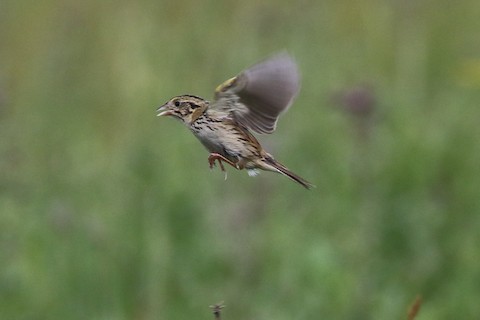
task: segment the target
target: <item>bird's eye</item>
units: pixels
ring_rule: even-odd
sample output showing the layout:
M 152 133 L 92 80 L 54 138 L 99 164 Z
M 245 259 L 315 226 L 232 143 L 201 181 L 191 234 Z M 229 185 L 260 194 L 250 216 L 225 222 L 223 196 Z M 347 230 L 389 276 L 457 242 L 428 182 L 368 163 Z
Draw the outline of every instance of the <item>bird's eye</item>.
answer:
M 178 100 L 177 99 L 174 103 L 175 106 L 178 107 L 180 106 L 180 101 Z

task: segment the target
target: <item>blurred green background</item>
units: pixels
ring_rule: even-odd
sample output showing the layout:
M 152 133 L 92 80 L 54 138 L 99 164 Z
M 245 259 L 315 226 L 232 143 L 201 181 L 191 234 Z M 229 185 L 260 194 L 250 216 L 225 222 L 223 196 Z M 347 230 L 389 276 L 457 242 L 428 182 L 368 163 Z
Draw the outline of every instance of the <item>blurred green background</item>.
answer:
M 224 300 L 224 319 L 405 319 L 408 307 L 418 294 L 424 298 L 418 319 L 474 319 L 480 316 L 480 40 L 479 0 L 447 1 L 254 1 L 27 1 L 1 0 L 0 13 L 0 319 L 212 319 L 208 305 Z M 310 192 L 277 174 L 264 173 L 253 179 L 230 168 L 228 181 L 218 169 L 209 171 L 206 152 L 186 128 L 172 119 L 155 117 L 155 108 L 174 95 L 189 93 L 211 98 L 214 87 L 248 66 L 284 48 L 296 58 L 302 73 L 302 89 L 292 109 L 281 118 L 275 135 L 259 137 L 268 151 L 298 174 L 318 185 Z

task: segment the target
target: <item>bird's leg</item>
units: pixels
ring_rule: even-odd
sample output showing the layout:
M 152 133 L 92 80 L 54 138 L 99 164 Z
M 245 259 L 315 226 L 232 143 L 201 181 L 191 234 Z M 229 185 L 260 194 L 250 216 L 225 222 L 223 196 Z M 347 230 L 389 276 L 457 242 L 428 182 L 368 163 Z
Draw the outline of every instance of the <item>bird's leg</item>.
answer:
M 212 169 L 215 164 L 215 162 L 217 159 L 221 169 L 221 170 L 225 172 L 225 169 L 222 162 L 223 161 L 235 168 L 238 169 L 240 169 L 239 168 L 236 163 L 233 162 L 226 158 L 220 154 L 216 153 L 211 153 L 208 158 L 210 168 Z

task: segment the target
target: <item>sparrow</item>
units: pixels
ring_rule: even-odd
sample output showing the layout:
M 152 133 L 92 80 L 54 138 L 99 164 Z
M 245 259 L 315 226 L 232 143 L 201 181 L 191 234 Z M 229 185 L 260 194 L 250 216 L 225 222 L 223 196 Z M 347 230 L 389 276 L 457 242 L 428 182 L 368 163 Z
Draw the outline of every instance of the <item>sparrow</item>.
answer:
M 260 134 L 269 134 L 275 131 L 277 121 L 280 114 L 289 108 L 298 92 L 300 79 L 296 62 L 286 53 L 280 53 L 264 61 L 254 65 L 218 86 L 215 91 L 214 100 L 210 102 L 198 96 L 187 94 L 173 97 L 157 109 L 157 116 L 168 116 L 180 120 L 194 134 L 210 153 L 208 159 L 209 165 L 212 169 L 217 161 L 222 171 L 226 172 L 223 162 L 239 170 L 246 169 L 250 175 L 257 175 L 258 169 L 280 173 L 308 189 L 314 187 L 311 183 L 291 171 L 275 159 L 272 155 L 265 151 L 251 131 Z

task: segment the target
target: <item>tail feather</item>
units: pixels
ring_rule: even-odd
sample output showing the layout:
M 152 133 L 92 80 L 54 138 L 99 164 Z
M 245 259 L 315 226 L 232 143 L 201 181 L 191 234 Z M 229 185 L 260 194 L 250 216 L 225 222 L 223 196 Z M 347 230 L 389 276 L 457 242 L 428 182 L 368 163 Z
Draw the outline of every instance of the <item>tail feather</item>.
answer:
M 292 180 L 298 183 L 307 189 L 310 189 L 316 186 L 292 172 L 287 168 L 283 165 L 272 158 L 265 158 L 263 162 L 264 166 L 261 168 L 263 169 L 280 173 L 286 176 Z

